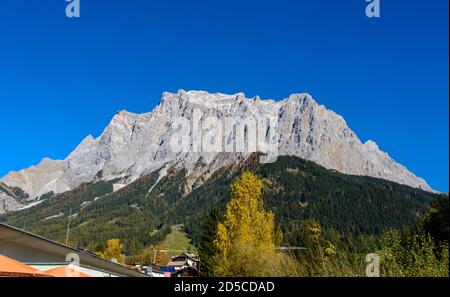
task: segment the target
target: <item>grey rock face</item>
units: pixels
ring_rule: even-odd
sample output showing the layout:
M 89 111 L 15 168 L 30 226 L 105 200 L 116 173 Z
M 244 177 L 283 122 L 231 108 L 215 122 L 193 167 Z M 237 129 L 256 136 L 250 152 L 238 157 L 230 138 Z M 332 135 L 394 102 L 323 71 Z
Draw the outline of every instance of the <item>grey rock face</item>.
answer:
M 57 161 L 46 158 L 37 165 L 18 172 L 12 172 L 5 177 L 2 181 L 10 187 L 19 187 L 30 195 L 30 200 L 53 191 L 55 193 L 60 193 L 71 189 L 68 182 L 66 173 L 64 170 L 64 161 Z
M 346 123 L 342 117 L 320 105 L 309 94 L 294 94 L 281 101 L 261 100 L 259 97 L 248 99 L 241 93 L 233 95 L 215 94 L 199 91 L 186 92 L 181 90 L 177 93 L 164 93 L 158 106 L 151 113 L 135 114 L 124 111 L 117 113 L 102 134 L 96 138 L 89 136 L 63 161 L 44 160 L 37 166 L 8 175 L 1 181 L 10 186 L 18 186 L 24 190 L 33 198 L 51 191 L 58 193 L 71 189 L 82 183 L 98 179 L 109 180 L 119 178 L 124 182 L 130 182 L 145 174 L 151 173 L 163 167 L 177 166 L 185 169 L 192 183 L 187 185 L 188 189 L 200 180 L 206 179 L 219 168 L 242 159 L 248 152 L 236 152 L 220 151 L 206 152 L 195 147 L 195 143 L 191 143 L 188 151 L 174 151 L 171 142 L 174 137 L 182 135 L 193 140 L 196 129 L 193 124 L 189 129 L 183 130 L 174 125 L 175 119 L 182 118 L 192 122 L 196 112 L 201 111 L 199 118 L 200 122 L 204 122 L 211 116 L 220 121 L 229 117 L 237 118 L 258 117 L 269 115 L 277 119 L 276 136 L 267 132 L 267 142 L 278 143 L 278 154 L 283 155 L 292 155 L 313 161 L 327 168 L 350 174 L 376 177 L 427 190 L 431 190 L 424 180 L 416 176 L 391 158 L 372 141 L 363 144 Z M 222 147 L 232 144 L 236 135 L 231 131 L 224 129 Z
M 12 197 L 4 193 L 0 193 L 0 214 L 17 210 L 24 206 L 23 204 L 22 204 Z
M 380 150 L 377 144 L 370 140 L 365 143 L 361 142 L 342 117 L 318 104 L 307 94 L 291 95 L 284 103 L 280 110 L 280 121 L 279 125 L 280 137 L 280 151 L 282 155 L 295 155 L 315 162 L 329 169 L 333 169 L 343 173 L 355 175 L 370 176 L 388 180 L 430 191 L 431 189 L 424 180 L 416 176 L 401 165 L 397 163 L 386 153 Z
M 0 182 L 0 214 L 6 213 L 7 212 L 14 211 L 24 206 L 24 205 L 16 195 L 4 184 Z

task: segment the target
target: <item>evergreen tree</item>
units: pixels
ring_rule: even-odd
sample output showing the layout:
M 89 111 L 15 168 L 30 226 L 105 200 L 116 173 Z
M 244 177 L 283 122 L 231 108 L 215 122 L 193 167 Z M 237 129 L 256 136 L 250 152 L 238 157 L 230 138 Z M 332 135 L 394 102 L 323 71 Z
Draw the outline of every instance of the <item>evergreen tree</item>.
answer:
M 449 238 L 449 196 L 442 194 L 437 199 L 433 201 L 424 222 L 424 229 L 438 242 L 442 242 L 446 241 L 448 244 Z
M 201 261 L 201 265 L 200 269 L 203 276 L 213 276 L 214 257 L 218 253 L 218 249 L 214 243 L 214 241 L 217 235 L 217 228 L 219 223 L 221 219 L 221 216 L 219 208 L 213 207 L 205 221 L 203 228 L 203 231 L 200 244 L 199 245 L 199 252 Z

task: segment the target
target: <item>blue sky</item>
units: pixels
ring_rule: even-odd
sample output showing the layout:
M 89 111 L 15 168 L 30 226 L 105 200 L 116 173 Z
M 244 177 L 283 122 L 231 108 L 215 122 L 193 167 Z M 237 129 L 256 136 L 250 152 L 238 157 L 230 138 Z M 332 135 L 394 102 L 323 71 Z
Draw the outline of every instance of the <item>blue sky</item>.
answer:
M 199 89 L 227 93 L 245 92 L 248 97 L 256 95 L 266 98 L 282 99 L 291 93 L 308 91 L 319 102 L 343 116 L 362 141 L 373 139 L 396 160 L 427 180 L 433 188 L 448 192 L 449 169 L 448 58 L 448 0 L 381 0 L 381 19 L 370 19 L 365 17 L 365 0 L 272 0 L 207 0 L 160 0 L 81 0 L 81 18 L 71 19 L 65 17 L 65 0 L 2 0 L 0 24 L 0 125 L 2 129 L 0 151 L 0 175 L 38 163 L 44 156 L 63 160 L 87 134 L 99 135 L 117 110 L 125 109 L 134 112 L 148 112 L 157 104 L 163 91 Z

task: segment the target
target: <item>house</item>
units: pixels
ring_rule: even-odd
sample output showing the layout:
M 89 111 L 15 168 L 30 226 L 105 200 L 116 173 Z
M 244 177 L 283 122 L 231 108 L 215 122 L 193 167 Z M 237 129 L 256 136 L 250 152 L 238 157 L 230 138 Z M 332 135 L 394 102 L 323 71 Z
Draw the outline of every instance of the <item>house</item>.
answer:
M 45 273 L 25 264 L 8 257 L 0 254 L 0 277 L 47 277 L 49 276 Z
M 198 277 L 199 275 L 199 271 L 196 269 L 191 267 L 187 267 L 187 268 L 177 271 L 175 274 L 176 277 Z
M 175 276 L 198 276 L 200 267 L 200 261 L 199 257 L 195 254 L 186 252 L 186 253 L 172 257 L 170 262 L 166 266 L 171 267 L 176 271 L 172 274 Z
M 55 268 L 47 270 L 44 273 L 50 276 L 55 277 L 92 277 L 86 273 L 85 273 L 80 270 L 82 269 L 78 269 L 67 266 L 60 266 Z
M 190 266 L 187 261 L 172 261 L 174 260 L 171 261 L 166 265 L 172 267 L 176 270 L 179 270 Z
M 200 264 L 200 260 L 198 256 L 195 254 L 186 252 L 182 254 L 172 257 L 170 262 L 166 265 L 168 266 L 179 267 L 183 267 L 185 266 L 194 268 L 199 269 Z
M 149 272 L 152 277 L 172 277 L 176 276 L 176 271 L 174 267 L 165 266 L 153 265 L 151 267 L 151 272 Z
M 42 272 L 52 274 L 60 275 L 62 271 L 67 272 L 72 272 L 77 275 L 83 275 L 94 277 L 146 277 L 147 275 L 138 271 L 132 270 L 125 266 L 103 259 L 92 253 L 67 246 L 23 230 L 1 223 L 0 224 L 0 254 Z M 78 265 L 74 265 L 74 263 L 78 262 Z M 73 271 L 74 267 L 76 267 L 76 271 Z

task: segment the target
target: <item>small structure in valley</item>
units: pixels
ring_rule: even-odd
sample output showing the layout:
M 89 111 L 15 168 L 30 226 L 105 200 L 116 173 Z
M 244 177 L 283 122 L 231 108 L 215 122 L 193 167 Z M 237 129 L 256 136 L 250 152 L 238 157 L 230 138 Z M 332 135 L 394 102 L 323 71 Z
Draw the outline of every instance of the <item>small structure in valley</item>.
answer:
M 185 252 L 185 253 L 172 257 L 170 262 L 164 266 L 160 266 L 152 265 L 152 276 L 157 277 L 194 277 L 199 276 L 200 262 L 198 255 L 191 253 Z

